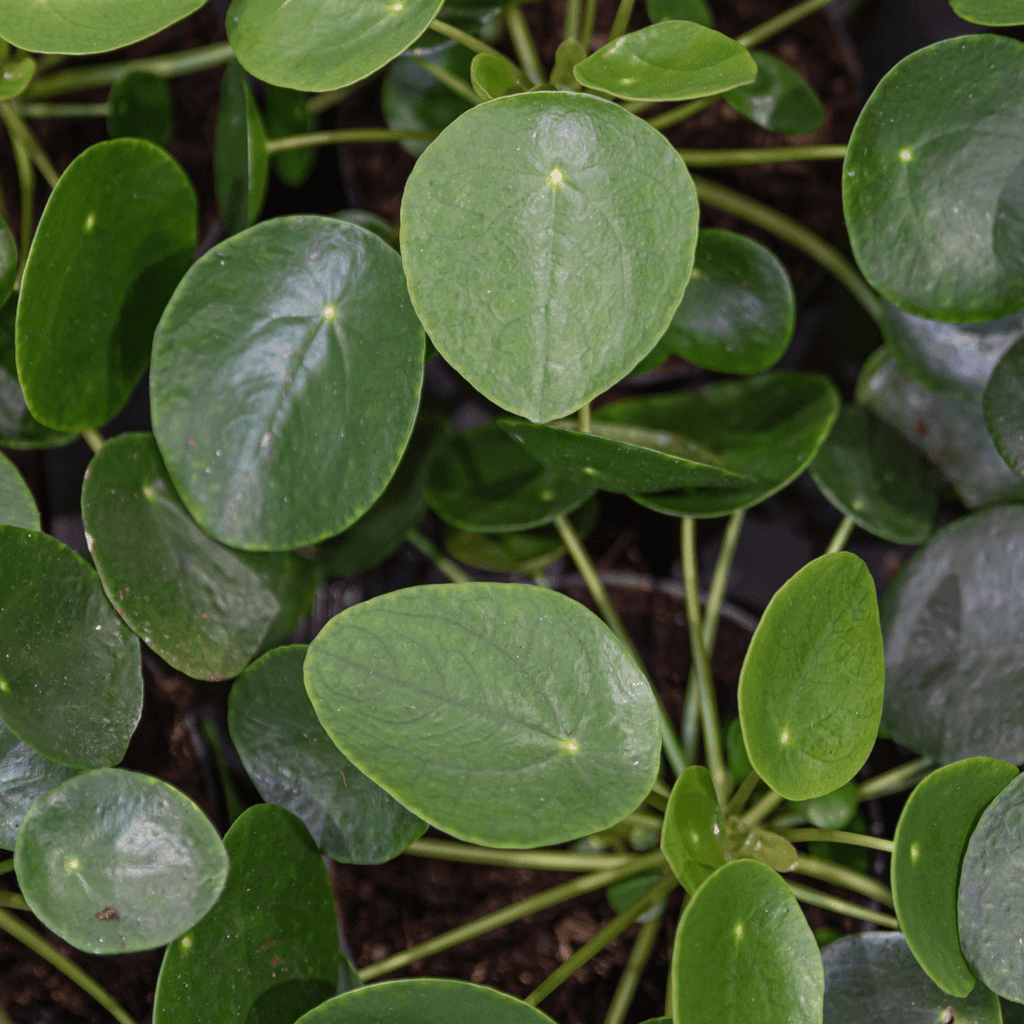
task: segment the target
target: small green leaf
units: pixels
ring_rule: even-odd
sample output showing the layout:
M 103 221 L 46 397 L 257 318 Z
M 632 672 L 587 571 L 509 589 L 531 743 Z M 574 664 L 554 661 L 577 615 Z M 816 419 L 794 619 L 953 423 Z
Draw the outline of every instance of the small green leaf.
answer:
M 231 867 L 224 890 L 210 912 L 166 949 L 157 985 L 153 1009 L 153 1024 L 218 1024 L 231 1019 L 289 1022 L 337 993 L 339 965 L 338 928 L 330 883 L 321 856 L 302 822 L 286 810 L 267 804 L 250 807 L 234 823 L 223 841 Z
M 986 426 L 999 454 L 1009 467 L 1019 476 L 1024 476 L 1024 403 L 1020 400 L 1024 392 L 1024 339 L 1020 339 L 1005 353 L 994 370 L 984 393 L 983 409 Z
M 691 766 L 681 773 L 674 784 L 666 810 L 661 843 L 662 852 L 680 883 L 692 897 L 700 887 L 726 860 L 721 844 L 724 827 L 722 814 L 708 770 L 702 766 Z
M 121 622 L 107 600 L 93 568 L 70 549 L 46 534 L 0 525 L 0 563 L 4 568 L 4 586 L 0 600 L 0 637 L 4 656 L 0 661 L 0 718 L 12 732 L 46 758 L 72 767 L 87 768 L 111 765 L 121 760 L 140 717 L 142 702 L 141 658 L 138 641 Z
M 587 50 L 577 39 L 565 39 L 556 49 L 555 60 L 550 77 L 551 85 L 577 91 L 580 87 L 573 73 L 575 66 L 587 58 Z
M 474 90 L 483 100 L 490 100 L 511 92 L 520 91 L 509 62 L 503 58 L 492 54 L 476 54 L 471 62 L 470 75 Z
M 1024 24 L 1024 3 L 1020 0 L 950 0 L 950 6 L 959 17 L 971 23 L 996 27 L 1014 26 Z
M 0 100 L 12 99 L 20 94 L 29 86 L 36 72 L 36 63 L 30 56 L 25 55 L 16 59 L 4 61 L 0 67 Z
M 795 847 L 788 841 L 776 833 L 767 829 L 756 827 L 749 829 L 741 824 L 739 819 L 733 818 L 726 822 L 723 846 L 727 860 L 748 859 L 759 861 L 777 872 L 791 872 L 797 867 L 799 856 Z
M 263 207 L 269 182 L 269 161 L 266 145 L 266 135 L 261 114 L 246 80 L 245 73 L 237 61 L 233 60 L 226 66 L 222 80 L 215 136 L 214 168 L 214 183 L 222 220 L 229 235 L 242 231 L 256 221 Z
M 133 71 L 124 75 L 115 82 L 108 95 L 109 113 L 107 119 L 107 129 L 111 138 L 128 137 L 144 138 L 160 146 L 166 146 L 171 138 L 173 130 L 173 108 L 170 90 L 164 80 L 150 73 L 142 71 Z
M 17 308 L 16 345 L 18 374 L 30 412 L 41 422 L 57 430 L 80 431 L 103 426 L 124 406 L 149 362 L 152 334 L 165 304 L 191 262 L 197 242 L 197 198 L 183 169 L 162 149 L 142 139 L 117 139 L 90 146 L 67 167 L 46 203 L 26 264 Z
M 795 297 L 790 277 L 777 257 L 763 245 L 743 235 L 720 229 L 705 229 L 700 232 L 691 279 L 661 344 L 695 365 L 725 373 L 750 374 L 769 369 L 783 356 L 793 335 L 795 323 Z
M 752 54 L 757 67 L 757 77 L 753 82 L 730 91 L 723 98 L 735 110 L 764 128 L 774 132 L 799 135 L 814 132 L 824 121 L 824 108 L 821 101 L 806 79 L 782 60 L 768 53 L 756 52 Z
M 660 744 L 654 698 L 648 683 L 617 639 L 595 615 L 563 595 L 533 585 L 473 583 L 415 587 L 391 593 L 354 606 L 332 619 L 312 643 L 304 666 L 306 686 L 320 722 L 338 746 L 361 770 L 422 818 L 458 838 L 491 846 L 522 848 L 564 842 L 611 826 L 636 807 L 648 791 L 658 768 Z
M 79 774 L 46 793 L 31 806 L 22 823 L 13 855 L 19 885 L 34 914 L 50 929 L 76 948 L 91 954 L 115 954 L 157 948 L 175 939 L 201 919 L 218 899 L 228 872 L 228 857 L 212 823 L 186 795 L 158 778 L 108 767 Z
M 40 518 L 33 495 L 16 467 L 7 457 L 0 454 L 0 525 L 8 525 L 36 531 L 41 530 Z
M 746 48 L 729 37 L 694 22 L 668 20 L 624 35 L 603 47 L 573 68 L 575 77 L 582 85 L 630 100 L 677 101 L 715 95 L 754 81 L 758 68 Z
M 308 98 L 305 93 L 268 84 L 263 92 L 266 109 L 266 136 L 270 139 L 313 132 L 317 126 L 317 116 L 308 109 Z M 290 188 L 299 188 L 309 179 L 316 163 L 318 152 L 317 147 L 278 152 L 271 159 L 273 168 L 280 181 Z
M 768 785 L 789 800 L 806 800 L 829 793 L 850 780 L 862 766 L 873 746 L 882 709 L 884 674 L 882 640 L 874 582 L 864 562 L 852 553 L 838 552 L 815 559 L 794 575 L 772 598 L 752 639 L 741 672 L 738 693 L 739 710 L 746 747 L 754 768 Z
M 672 981 L 673 1019 L 688 1024 L 777 1024 L 781 1019 L 796 1024 L 821 1024 L 824 983 L 820 954 L 811 929 L 787 885 L 766 865 L 750 860 L 738 860 L 719 868 L 702 886 L 683 912 L 676 936 L 671 969 Z
M 831 792 L 815 798 L 791 803 L 793 809 L 813 825 L 819 828 L 832 830 L 843 829 L 853 821 L 858 811 L 857 785 L 851 781 Z
M 920 965 L 943 991 L 961 997 L 969 995 L 976 981 L 961 950 L 957 918 L 957 901 L 962 862 L 971 834 L 986 806 L 1019 775 L 1017 768 L 1005 762 L 986 758 L 972 758 L 939 768 L 919 784 L 904 805 L 895 834 L 891 873 L 896 914 L 911 950 Z
M 669 20 L 677 20 L 694 22 L 709 28 L 713 28 L 714 21 L 712 12 L 706 0 L 646 0 L 646 7 L 649 19 L 653 23 Z

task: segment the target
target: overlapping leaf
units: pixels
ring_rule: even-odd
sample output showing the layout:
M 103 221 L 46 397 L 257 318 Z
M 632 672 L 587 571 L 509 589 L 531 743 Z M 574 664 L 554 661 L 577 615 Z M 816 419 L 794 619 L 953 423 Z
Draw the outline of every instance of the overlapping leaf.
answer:
M 222 78 L 215 138 L 214 165 L 214 183 L 222 220 L 228 234 L 234 234 L 253 224 L 258 217 L 265 200 L 269 179 L 269 161 L 266 144 L 266 134 L 261 114 L 247 82 L 245 74 L 237 61 L 230 61 Z
M 1024 24 L 1024 9 L 1019 0 L 950 0 L 950 5 L 958 16 L 972 23 L 995 27 L 1002 26 L 1012 26 Z
M 32 494 L 17 468 L 7 457 L 0 455 L 0 525 L 8 525 L 36 531 L 41 529 L 39 513 Z
M 666 859 L 680 883 L 692 897 L 700 887 L 726 860 L 722 847 L 724 825 L 723 818 L 708 769 L 695 765 L 686 769 L 676 780 L 666 809 L 661 846 Z
M 160 146 L 166 146 L 170 140 L 173 129 L 173 106 L 169 88 L 164 80 L 148 72 L 142 71 L 131 71 L 123 76 L 112 86 L 107 99 L 110 110 L 107 119 L 107 128 L 111 138 L 128 137 L 144 138 Z
M 724 97 L 725 101 L 738 112 L 768 130 L 788 134 L 803 134 L 815 131 L 824 121 L 824 106 L 811 86 L 799 73 L 777 57 L 767 53 L 757 52 L 751 54 L 757 66 L 757 76 L 754 81 L 730 91 Z
M 1000 360 L 990 378 L 983 397 L 983 411 L 986 426 L 1000 456 L 1018 476 L 1024 476 L 1024 369 L 1024 338 L 1011 347 Z
M 317 115 L 308 109 L 308 97 L 305 93 L 268 84 L 263 92 L 266 109 L 265 126 L 267 137 L 271 139 L 313 132 L 317 125 Z M 276 176 L 289 188 L 299 188 L 308 180 L 316 163 L 318 150 L 315 146 L 302 149 L 288 150 L 275 154 L 271 160 Z

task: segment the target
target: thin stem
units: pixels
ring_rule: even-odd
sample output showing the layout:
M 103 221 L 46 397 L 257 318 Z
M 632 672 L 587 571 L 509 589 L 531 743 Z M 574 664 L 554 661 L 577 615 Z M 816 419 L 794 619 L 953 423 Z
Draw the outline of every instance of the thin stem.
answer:
M 890 908 L 894 906 L 891 889 L 875 879 L 847 867 L 835 863 L 829 860 L 800 853 L 795 872 L 809 877 L 845 888 L 878 902 Z
M 857 788 L 857 798 L 860 802 L 901 792 L 916 785 L 934 766 L 933 759 L 921 757 L 865 781 Z
M 564 40 L 583 41 L 582 28 L 582 0 L 567 0 L 563 36 Z
M 548 76 L 542 65 L 531 33 L 521 9 L 521 0 L 512 0 L 506 10 L 506 24 L 512 45 L 522 69 L 533 84 L 540 84 L 546 81 Z
M 472 582 L 471 577 L 467 574 L 451 559 L 442 553 L 438 547 L 417 529 L 411 528 L 406 534 L 406 539 L 426 557 L 453 583 L 465 583 Z
M 586 0 L 580 39 L 587 53 L 591 51 L 592 39 L 596 26 L 597 8 L 597 0 Z
M 56 103 L 25 103 L 18 105 L 18 112 L 21 116 L 31 118 L 104 118 L 110 115 L 110 105 L 105 103 L 62 104 Z
M 8 909 L 29 912 L 32 910 L 24 898 L 20 893 L 9 892 L 5 890 L 0 890 L 0 906 Z
M 468 33 L 450 24 L 439 19 L 434 19 L 428 27 L 434 31 L 458 42 L 474 52 L 495 56 L 508 63 L 517 82 L 523 87 L 528 89 L 532 83 L 526 76 L 521 68 L 513 62 L 504 54 Z
M 737 37 L 736 41 L 748 49 L 759 45 L 780 32 L 827 5 L 831 0 L 802 0 L 804 1 L 771 18 L 747 32 Z
M 475 92 L 472 87 L 461 78 L 440 65 L 428 61 L 420 57 L 414 57 L 413 60 L 436 79 L 454 92 L 474 105 L 481 103 L 482 99 Z
M 25 149 L 34 164 L 51 188 L 55 187 L 60 176 L 53 166 L 48 156 L 31 131 L 19 115 L 12 104 L 4 101 L 0 105 L 0 117 L 3 121 L 13 142 L 17 143 Z
M 363 79 L 358 82 L 327 92 L 313 95 L 307 100 L 306 108 L 309 113 L 318 114 L 322 113 L 341 102 L 366 83 L 369 79 Z
M 833 842 L 877 850 L 892 854 L 894 847 L 894 841 L 879 837 L 837 830 L 810 828 L 780 830 L 779 834 L 793 843 L 804 842 Z
M 645 922 L 640 926 L 627 962 L 621 974 L 604 1020 L 604 1024 L 623 1024 L 636 993 L 641 978 L 652 953 L 663 921 L 663 916 L 659 915 L 656 919 Z
M 715 96 L 692 100 L 679 105 L 648 119 L 648 125 L 662 131 L 677 124 L 707 108 L 720 97 Z
M 592 411 L 590 403 L 588 402 L 578 410 L 578 419 L 579 431 L 582 433 L 590 433 L 592 430 Z
M 609 36 L 609 41 L 613 41 L 626 33 L 632 15 L 634 4 L 634 0 L 621 0 L 613 21 Z
M 14 869 L 14 863 L 13 858 L 10 858 L 0 862 L 0 875 L 6 874 L 12 872 Z
M 899 924 L 896 918 L 887 914 L 869 910 L 851 902 L 793 882 L 786 879 L 787 883 L 796 898 L 804 903 L 857 919 L 864 920 L 894 930 L 899 930 Z
M 94 454 L 98 453 L 105 443 L 105 440 L 98 430 L 89 428 L 81 433 L 82 438 L 90 448 Z
M 830 554 L 837 553 L 843 550 L 856 524 L 852 518 L 848 516 L 844 516 L 834 533 L 826 550 L 826 554 Z
M 882 309 L 880 300 L 857 270 L 839 250 L 802 224 L 763 203 L 728 187 L 695 175 L 693 179 L 700 200 L 709 206 L 732 214 L 760 227 L 805 253 L 834 275 L 854 296 L 876 321 L 880 319 Z
M 537 1006 L 541 1002 L 574 973 L 634 923 L 636 919 L 664 898 L 679 884 L 674 875 L 669 875 L 661 881 L 623 912 L 619 914 L 561 965 L 531 993 L 523 999 L 528 1005 Z
M 596 891 L 616 882 L 647 870 L 663 867 L 665 862 L 659 850 L 635 858 L 628 866 L 613 870 L 588 873 L 490 913 L 362 969 L 358 973 L 361 980 L 367 982 L 402 968 L 498 928 L 573 898 Z
M 19 265 L 15 284 L 19 289 L 33 236 L 35 191 L 36 183 L 35 171 L 28 152 L 18 141 L 11 138 L 19 183 L 20 205 Z
M 671 787 L 666 784 L 661 778 L 655 780 L 652 786 L 652 793 L 661 796 L 666 802 L 671 795 Z
M 834 145 L 787 146 L 766 148 L 714 149 L 678 149 L 679 156 L 691 167 L 717 167 L 754 165 L 803 160 L 840 160 L 844 158 L 847 148 L 845 144 Z
M 766 818 L 782 803 L 784 798 L 774 791 L 769 791 L 760 798 L 756 804 L 743 816 L 742 821 L 744 827 L 749 829 L 759 824 Z
M 326 130 L 266 140 L 266 150 L 269 155 L 285 151 L 321 146 L 351 143 L 364 143 L 397 142 L 405 140 L 433 140 L 440 133 L 427 131 L 405 131 L 393 130 L 381 127 Z
M 760 776 L 755 770 L 751 771 L 730 799 L 725 809 L 726 816 L 736 815 L 740 813 L 760 780 Z
M 539 870 L 588 872 L 599 870 L 613 870 L 628 865 L 638 854 L 607 855 L 603 854 L 581 854 L 564 851 L 530 850 L 530 851 L 491 849 L 439 839 L 418 839 L 405 849 L 405 853 L 413 856 L 457 862 L 525 868 Z
M 0 908 L 0 928 L 34 952 L 60 971 L 104 1008 L 121 1024 L 136 1024 L 133 1018 L 114 1000 L 112 996 L 77 965 L 64 956 L 40 935 L 9 911 Z

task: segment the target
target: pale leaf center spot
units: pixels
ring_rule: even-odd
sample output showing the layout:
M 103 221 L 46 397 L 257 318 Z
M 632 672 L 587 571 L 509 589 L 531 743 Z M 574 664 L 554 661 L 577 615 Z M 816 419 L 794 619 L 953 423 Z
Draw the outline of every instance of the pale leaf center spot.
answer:
M 572 755 L 576 754 L 579 750 L 579 745 L 576 739 L 570 736 L 568 736 L 558 741 L 558 745 L 561 750 L 566 753 Z
M 907 163 L 913 161 L 913 153 L 910 148 L 904 147 L 899 152 L 899 158 L 902 162 Z
M 552 190 L 560 189 L 563 185 L 564 181 L 564 176 L 562 171 L 556 167 L 549 174 L 546 180 L 547 186 Z

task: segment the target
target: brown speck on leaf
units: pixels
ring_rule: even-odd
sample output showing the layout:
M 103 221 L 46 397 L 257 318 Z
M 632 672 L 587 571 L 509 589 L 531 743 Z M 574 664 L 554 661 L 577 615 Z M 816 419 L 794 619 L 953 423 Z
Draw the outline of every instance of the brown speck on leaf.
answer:
M 342 771 L 342 775 L 343 781 L 345 788 L 348 788 L 347 778 L 345 773 L 343 769 Z
M 919 436 L 924 437 L 928 435 L 928 425 L 922 420 L 920 419 L 915 422 L 915 430 Z
M 954 1008 L 951 1006 L 947 1006 L 943 1012 L 942 1019 L 943 1024 L 955 1024 L 956 1017 Z
M 96 914 L 96 918 L 101 921 L 115 920 L 119 920 L 119 916 L 113 906 L 107 906 Z

